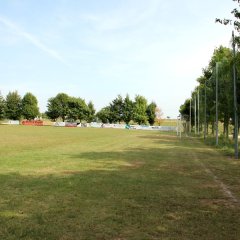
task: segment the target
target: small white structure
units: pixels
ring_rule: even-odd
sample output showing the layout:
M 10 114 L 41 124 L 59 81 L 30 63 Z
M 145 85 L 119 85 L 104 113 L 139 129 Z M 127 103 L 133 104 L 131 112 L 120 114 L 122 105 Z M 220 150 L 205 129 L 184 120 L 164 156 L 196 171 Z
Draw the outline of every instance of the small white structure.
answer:
M 19 125 L 20 124 L 19 120 L 9 120 L 7 123 L 7 124 L 12 125 Z
M 65 122 L 55 122 L 54 121 L 53 126 L 60 127 L 65 127 Z

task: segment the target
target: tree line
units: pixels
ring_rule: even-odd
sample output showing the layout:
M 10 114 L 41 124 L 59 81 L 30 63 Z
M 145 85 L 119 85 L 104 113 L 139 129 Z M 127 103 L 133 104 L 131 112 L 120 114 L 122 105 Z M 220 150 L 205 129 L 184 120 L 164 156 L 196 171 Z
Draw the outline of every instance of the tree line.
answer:
M 64 121 L 77 122 L 75 121 L 84 122 L 100 121 L 103 123 L 119 123 L 124 122 L 128 125 L 131 121 L 140 124 L 148 124 L 152 125 L 156 122 L 159 126 L 163 114 L 161 110 L 155 102 L 148 103 L 146 98 L 137 94 L 134 100 L 131 100 L 128 94 L 124 98 L 119 94 L 115 99 L 111 101 L 109 105 L 103 108 L 98 112 L 97 114 L 93 102 L 89 100 L 88 104 L 83 98 L 70 96 L 65 93 L 59 93 L 54 97 L 49 98 L 47 104 L 47 110 L 43 115 L 54 121 L 60 120 Z M 0 119 L 6 119 L 17 120 L 24 119 L 31 120 L 41 115 L 39 111 L 37 98 L 32 93 L 28 92 L 21 98 L 17 91 L 9 92 L 5 99 L 0 93 Z
M 120 94 L 107 106 L 101 109 L 96 115 L 103 123 L 117 123 L 124 122 L 128 124 L 132 121 L 141 125 L 148 124 L 152 125 L 155 123 L 159 125 L 163 114 L 161 110 L 154 101 L 148 103 L 146 98 L 140 95 L 135 96 L 134 100 L 131 100 L 128 94 L 123 98 Z
M 95 118 L 95 113 L 96 111 L 92 102 L 86 103 L 85 100 L 79 97 L 74 97 L 70 96 L 65 93 L 60 93 L 53 97 L 49 99 L 48 99 L 46 115 L 48 116 L 48 118 L 55 121 L 60 118 L 63 122 L 67 120 L 72 122 L 74 121 L 78 121 L 82 122 L 83 121 L 92 122 Z
M 240 112 L 235 109 L 239 109 L 240 91 L 240 53 L 235 51 L 234 46 L 240 47 L 240 40 L 239 36 L 234 36 L 233 34 L 232 41 L 233 49 L 221 46 L 215 49 L 208 65 L 202 69 L 202 75 L 197 79 L 198 85 L 192 92 L 191 97 L 185 100 L 185 101 L 180 107 L 179 111 L 185 120 L 189 123 L 189 127 L 197 128 L 201 131 L 203 131 L 205 127 L 207 135 L 209 130 L 210 130 L 213 135 L 217 129 L 218 122 L 223 123 L 223 134 L 227 139 L 229 136 L 229 132 L 230 126 L 235 127 L 234 116 L 237 115 L 239 120 Z M 240 21 L 239 23 L 240 13 L 238 9 L 233 9 L 232 13 L 235 19 L 234 21 L 227 19 L 223 19 L 216 18 L 216 22 L 226 25 L 233 22 L 233 26 L 238 33 L 240 32 Z M 235 87 L 237 89 L 236 96 L 237 107 L 234 106 L 234 87 Z M 236 124 L 238 129 L 239 124 L 237 120 Z M 238 6 L 240 1 L 232 0 L 238 3 Z M 234 85 L 234 78 L 237 84 L 234 86 Z
M 210 128 L 212 134 L 214 134 L 216 127 L 216 110 L 217 108 L 218 120 L 223 123 L 223 133 L 227 138 L 229 134 L 229 125 L 233 123 L 234 116 L 233 107 L 233 65 L 236 60 L 240 64 L 240 54 L 238 53 L 235 60 L 233 57 L 232 50 L 225 47 L 221 46 L 215 49 L 207 67 L 202 70 L 202 75 L 197 79 L 198 85 L 192 92 L 191 97 L 185 100 L 184 104 L 181 105 L 179 110 L 181 114 L 187 121 L 191 121 L 190 126 L 197 128 L 199 123 L 200 132 L 202 130 L 205 123 L 206 125 L 207 134 Z M 237 78 L 237 85 L 240 86 L 240 78 Z M 240 98 L 240 93 L 238 90 L 238 98 Z M 240 70 L 238 63 L 237 65 L 237 69 Z M 194 119 L 199 118 L 199 122 Z M 192 117 L 190 118 L 190 112 Z
M 30 119 L 34 119 L 35 117 L 39 116 L 40 112 L 39 111 L 37 98 L 31 93 L 29 92 L 24 95 L 23 98 L 19 95 L 17 91 L 12 91 L 14 92 L 9 92 L 5 99 L 0 93 L 0 119 L 4 119 L 19 120 L 22 118 L 30 120 Z

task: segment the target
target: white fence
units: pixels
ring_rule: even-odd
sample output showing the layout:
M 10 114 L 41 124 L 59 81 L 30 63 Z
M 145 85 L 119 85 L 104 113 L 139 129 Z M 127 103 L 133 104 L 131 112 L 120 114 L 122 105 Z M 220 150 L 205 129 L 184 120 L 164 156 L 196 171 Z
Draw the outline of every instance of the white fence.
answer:
M 1 124 L 8 125 L 19 125 L 20 123 L 20 121 L 16 120 L 10 120 Z
M 106 124 L 94 122 L 88 123 L 84 123 L 76 124 L 78 123 L 59 122 L 55 122 L 51 125 L 57 127 L 82 127 L 102 128 L 106 128 L 123 129 L 127 129 L 144 130 L 153 131 L 151 130 L 164 131 L 177 131 L 177 127 L 175 126 L 157 126 L 139 125 L 135 125 L 117 124 Z M 19 121 L 15 120 L 10 120 L 6 123 L 2 123 L 4 124 L 15 125 L 19 125 L 20 123 Z
M 106 124 L 94 122 L 90 122 L 92 123 L 81 123 L 76 126 L 79 127 L 84 127 L 101 128 L 105 128 L 124 129 L 128 129 L 143 130 L 154 131 L 152 130 L 163 131 L 176 131 L 177 129 L 177 127 L 173 126 L 157 126 L 139 125 L 135 125 L 117 124 L 110 124 L 108 123 Z M 55 122 L 54 121 L 53 126 L 62 127 L 64 127 L 68 125 L 64 122 Z
M 65 122 L 55 122 L 54 121 L 53 126 L 60 127 L 65 127 Z

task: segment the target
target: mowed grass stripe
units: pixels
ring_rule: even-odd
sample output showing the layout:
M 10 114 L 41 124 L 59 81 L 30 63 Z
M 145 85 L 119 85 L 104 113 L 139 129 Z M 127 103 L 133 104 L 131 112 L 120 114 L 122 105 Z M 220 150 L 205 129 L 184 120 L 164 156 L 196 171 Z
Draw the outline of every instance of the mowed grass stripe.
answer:
M 223 182 L 235 196 L 239 198 L 239 163 L 222 155 L 214 150 L 205 146 L 199 141 L 195 139 L 184 138 L 180 140 L 174 135 L 155 132 L 109 129 L 94 129 L 10 126 L 0 126 L 1 137 L 0 142 L 0 185 L 1 189 L 0 202 L 0 239 L 131 239 L 239 239 L 240 232 L 239 228 L 240 220 L 239 205 L 232 202 L 223 192 L 211 175 L 206 172 L 202 164 Z

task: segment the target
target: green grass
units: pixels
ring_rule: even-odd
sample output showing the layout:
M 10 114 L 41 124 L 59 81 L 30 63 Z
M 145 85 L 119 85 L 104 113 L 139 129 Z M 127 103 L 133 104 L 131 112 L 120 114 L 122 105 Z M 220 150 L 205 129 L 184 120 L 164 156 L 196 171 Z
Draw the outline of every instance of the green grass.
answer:
M 177 120 L 175 119 L 162 119 L 161 124 L 161 126 L 177 126 Z
M 180 140 L 173 135 L 164 133 L 132 130 L 63 128 L 45 127 L 0 126 L 0 239 L 47 239 L 51 240 L 82 239 L 90 240 L 94 239 L 133 240 L 158 239 L 175 240 L 179 239 L 230 240 L 239 239 L 240 233 L 240 203 L 234 201 L 224 190 L 223 185 L 229 189 L 236 200 L 240 199 L 240 162 L 225 156 L 194 138 L 184 138 Z
M 234 156 L 234 139 L 232 139 L 232 137 L 227 139 L 222 135 L 219 136 L 218 141 L 218 145 L 216 146 L 216 137 L 211 135 L 212 136 L 206 136 L 208 137 L 204 140 L 202 141 L 206 142 L 204 143 L 210 146 L 217 147 L 218 149 L 222 151 L 223 154 L 230 156 Z

